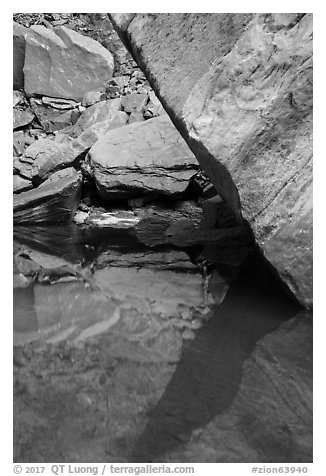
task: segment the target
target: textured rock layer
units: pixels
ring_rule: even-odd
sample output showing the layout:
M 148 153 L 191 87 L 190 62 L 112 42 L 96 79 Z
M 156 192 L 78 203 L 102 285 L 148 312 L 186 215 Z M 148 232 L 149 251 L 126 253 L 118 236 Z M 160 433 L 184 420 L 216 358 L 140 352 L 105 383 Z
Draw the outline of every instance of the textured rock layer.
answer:
M 15 160 L 14 165 L 16 170 L 25 178 L 36 181 L 38 183 L 42 182 L 53 173 L 72 164 L 76 158 L 72 148 L 65 144 L 58 143 L 52 140 L 44 138 L 46 139 L 40 139 L 29 146 L 26 150 L 24 156 Z
M 141 194 L 160 196 L 179 196 L 186 190 L 190 179 L 196 172 L 198 165 L 196 158 L 189 149 L 167 116 L 163 116 L 141 123 L 137 123 L 110 131 L 94 144 L 89 153 L 87 160 L 87 168 L 94 178 L 100 194 L 104 198 L 128 198 Z
M 69 168 L 55 173 L 45 182 L 35 189 L 20 193 L 19 195 L 14 196 L 14 224 L 30 225 L 50 223 L 61 223 L 70 221 L 75 213 L 78 203 L 81 187 L 82 180 L 81 173 Z
M 147 76 L 154 90 L 222 197 L 226 200 L 240 220 L 244 219 L 248 223 L 263 254 L 272 265 L 289 289 L 304 306 L 311 307 L 312 301 L 312 15 L 305 14 L 112 14 L 111 18 L 120 35 Z

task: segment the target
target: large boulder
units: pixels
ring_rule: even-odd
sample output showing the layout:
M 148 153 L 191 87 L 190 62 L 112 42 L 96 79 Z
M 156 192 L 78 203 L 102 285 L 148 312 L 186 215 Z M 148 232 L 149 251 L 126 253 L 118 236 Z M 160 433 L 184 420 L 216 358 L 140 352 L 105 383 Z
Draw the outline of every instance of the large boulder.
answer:
M 71 221 L 76 211 L 81 190 L 82 178 L 81 173 L 72 168 L 69 168 L 55 173 L 46 181 L 37 188 L 19 194 L 14 196 L 13 207 L 14 224 L 21 225 L 50 224 L 62 223 Z
M 262 253 L 300 303 L 307 307 L 312 306 L 312 14 L 167 14 L 110 14 L 114 26 L 144 72 L 160 100 L 220 194 L 230 206 L 238 218 L 248 223 Z
M 63 26 L 51 30 L 41 25 L 33 25 L 26 37 L 25 64 L 24 63 L 25 90 L 28 95 L 42 95 L 61 98 L 73 99 L 77 101 L 81 101 L 85 92 L 93 90 L 104 85 L 112 76 L 114 68 L 114 62 L 112 54 L 98 42 L 82 35 Z
M 149 120 L 142 123 L 136 123 L 107 132 L 103 137 L 92 146 L 86 159 L 86 168 L 95 180 L 99 193 L 103 198 L 112 199 L 128 198 L 139 195 L 162 196 L 182 196 L 188 186 L 189 181 L 198 169 L 198 162 L 170 120 L 167 115 Z

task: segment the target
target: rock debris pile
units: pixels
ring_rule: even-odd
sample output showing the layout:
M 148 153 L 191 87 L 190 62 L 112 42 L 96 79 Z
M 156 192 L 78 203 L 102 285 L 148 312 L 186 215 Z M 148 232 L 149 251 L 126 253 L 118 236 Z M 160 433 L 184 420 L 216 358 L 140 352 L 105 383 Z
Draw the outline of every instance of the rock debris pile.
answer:
M 200 168 L 197 160 L 171 121 L 144 75 L 119 41 L 107 17 L 101 15 L 95 18 L 92 33 L 95 38 L 85 35 L 82 18 L 72 14 L 62 16 L 35 14 L 16 14 L 14 28 L 13 128 L 14 132 L 13 151 L 14 224 L 19 225 L 36 225 L 64 223 L 74 219 L 78 225 L 136 227 L 138 236 L 152 245 L 168 242 L 181 246 L 204 242 L 228 241 L 230 237 L 243 239 L 245 235 L 225 205 L 204 206 L 209 212 L 202 215 L 203 203 L 218 195 L 210 181 Z M 201 228 L 214 228 L 222 208 L 229 217 L 226 234 L 213 233 L 206 238 Z M 115 205 L 119 202 L 124 204 L 125 212 L 117 211 Z M 172 219 L 181 207 L 184 211 L 182 217 Z M 103 36 L 103 21 L 106 25 L 107 38 Z M 159 212 L 150 204 L 157 201 Z M 189 231 L 193 233 L 189 244 Z M 165 203 L 169 202 L 167 211 Z

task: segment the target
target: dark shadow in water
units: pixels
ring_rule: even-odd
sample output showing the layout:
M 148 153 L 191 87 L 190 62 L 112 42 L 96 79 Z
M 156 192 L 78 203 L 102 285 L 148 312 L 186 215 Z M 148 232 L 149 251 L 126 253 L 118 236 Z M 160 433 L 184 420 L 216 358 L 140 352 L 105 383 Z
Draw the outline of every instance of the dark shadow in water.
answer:
M 189 440 L 194 429 L 205 426 L 217 415 L 230 407 L 240 387 L 243 363 L 253 351 L 258 340 L 278 328 L 283 321 L 292 318 L 297 312 L 299 307 L 278 290 L 278 286 L 266 270 L 260 275 L 254 266 L 249 273 L 247 268 L 244 276 L 232 284 L 225 299 L 220 306 L 213 308 L 206 325 L 197 332 L 195 340 L 184 345 L 182 355 L 175 372 L 156 408 L 151 412 L 148 423 L 133 448 L 130 457 L 132 462 L 149 462 L 155 460 L 168 451 Z
M 90 264 L 100 253 L 110 249 L 117 249 L 122 252 L 127 252 L 141 250 L 147 248 L 142 244 L 127 230 L 117 230 L 110 228 L 100 228 L 90 227 L 81 228 L 74 224 L 69 225 L 45 227 L 14 227 L 14 241 L 38 251 L 63 258 L 72 263 Z
M 151 249 L 137 239 L 133 231 L 126 229 L 103 228 L 97 227 L 87 227 L 83 228 L 74 224 L 62 225 L 64 226 L 34 227 L 14 227 L 14 241 L 22 245 L 25 245 L 35 250 L 66 259 L 69 262 L 76 264 L 89 265 L 102 253 L 110 249 L 117 250 L 122 253 L 147 251 Z M 170 245 L 161 245 L 155 247 L 155 251 L 173 249 L 177 248 Z

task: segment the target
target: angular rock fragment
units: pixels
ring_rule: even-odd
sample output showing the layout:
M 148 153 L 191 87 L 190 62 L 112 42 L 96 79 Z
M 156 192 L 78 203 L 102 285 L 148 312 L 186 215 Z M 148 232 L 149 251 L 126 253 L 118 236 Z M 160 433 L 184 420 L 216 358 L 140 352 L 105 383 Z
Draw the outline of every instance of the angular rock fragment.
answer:
M 23 26 L 15 22 L 13 24 L 13 89 L 23 89 L 24 85 L 24 73 L 23 71 L 25 58 L 26 38 L 29 30 Z
M 30 102 L 33 110 L 39 122 L 42 126 L 45 131 L 49 133 L 63 129 L 74 124 L 77 120 L 80 115 L 79 111 L 76 109 L 71 109 L 67 110 L 63 109 L 56 109 L 52 107 L 47 107 L 44 102 L 38 99 L 31 98 Z
M 144 116 L 146 119 L 159 116 L 165 114 L 166 114 L 166 112 L 163 107 L 161 103 L 153 91 L 149 91 L 149 101 L 145 108 L 144 112 Z
M 106 121 L 98 122 L 93 125 L 86 130 L 75 139 L 67 143 L 74 152 L 75 156 L 83 154 L 89 150 L 95 142 L 96 142 L 100 139 L 109 131 L 116 128 L 119 128 L 127 123 L 128 119 L 128 114 L 122 111 L 118 111 L 111 121 Z
M 26 103 L 25 97 L 23 93 L 21 91 L 17 90 L 13 90 L 13 107 L 14 107 L 20 104 L 25 103 Z
M 92 105 L 98 102 L 102 101 L 106 99 L 106 96 L 103 88 L 100 89 L 86 92 L 83 97 L 82 100 L 82 105 L 87 107 Z
M 18 175 L 14 175 L 13 178 L 13 192 L 16 193 L 20 193 L 29 190 L 33 188 L 33 185 L 31 181 L 22 177 Z
M 71 168 L 54 173 L 46 182 L 45 182 L 35 189 L 24 192 L 14 197 L 14 224 L 26 225 L 64 223 L 72 220 L 77 208 L 81 189 L 82 179 L 81 173 Z
M 94 104 L 83 111 L 81 115 L 76 122 L 73 128 L 69 129 L 69 133 L 70 137 L 76 138 L 85 131 L 99 122 L 105 122 L 109 125 L 113 119 L 116 115 L 118 111 L 121 111 L 121 99 L 119 98 L 106 101 L 101 101 Z
M 61 144 L 49 139 L 39 139 L 27 148 L 23 157 L 16 160 L 15 167 L 23 177 L 39 183 L 43 181 L 55 172 L 71 165 L 77 157 L 71 147 L 67 144 Z
M 31 136 L 25 131 L 21 130 L 19 131 L 14 131 L 13 136 L 13 155 L 17 157 L 23 155 L 26 148 L 33 143 L 33 140 Z
M 147 93 L 143 93 L 139 94 L 137 93 L 133 93 L 127 95 L 123 97 L 122 102 L 122 106 L 124 111 L 129 113 L 138 112 L 142 112 L 144 109 L 148 101 L 148 97 Z
M 26 126 L 32 122 L 34 118 L 34 114 L 30 108 L 26 108 L 16 107 L 13 110 L 13 130 Z
M 131 124 L 137 122 L 143 122 L 146 120 L 141 112 L 133 112 L 132 114 L 131 112 L 129 119 L 128 124 Z
M 188 185 L 190 178 L 197 172 L 198 164 L 195 157 L 180 136 L 167 116 L 163 116 L 141 123 L 136 123 L 126 127 L 110 131 L 91 148 L 86 160 L 86 166 L 90 174 L 94 179 L 99 192 L 102 198 L 112 199 L 129 198 L 142 194 L 156 196 L 181 197 Z
M 122 92 L 125 86 L 127 86 L 130 80 L 130 77 L 126 75 L 121 75 L 123 76 L 116 76 L 110 80 L 109 85 L 115 85 L 119 87 L 119 91 Z
M 41 100 L 43 104 L 59 110 L 67 110 L 76 108 L 81 104 L 75 101 L 61 98 L 55 98 L 44 96 L 43 96 Z
M 102 86 L 112 77 L 114 66 L 113 58 L 110 52 L 94 40 L 62 26 L 51 30 L 39 25 L 33 25 L 26 39 L 26 46 L 24 72 L 25 78 L 25 90 L 28 95 L 43 95 L 80 101 L 85 93 Z

